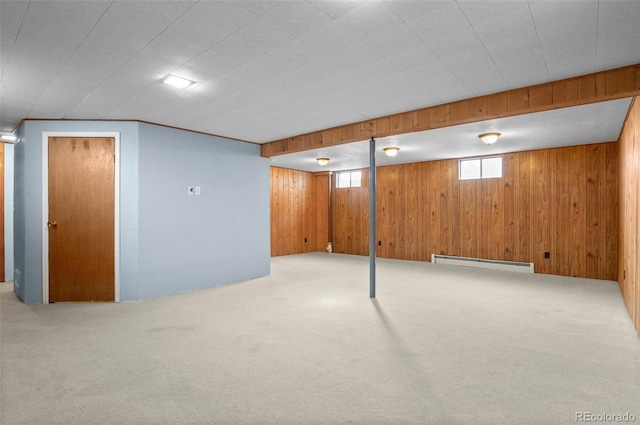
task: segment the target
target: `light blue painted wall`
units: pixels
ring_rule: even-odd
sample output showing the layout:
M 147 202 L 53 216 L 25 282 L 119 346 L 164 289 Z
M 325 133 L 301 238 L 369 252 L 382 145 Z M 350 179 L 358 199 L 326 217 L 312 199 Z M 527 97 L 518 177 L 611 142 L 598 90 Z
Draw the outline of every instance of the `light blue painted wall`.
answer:
M 5 242 L 4 240 L 5 250 L 5 281 L 9 282 L 14 280 L 14 263 L 13 240 L 13 210 L 14 164 L 14 145 L 6 142 L 4 145 L 4 231 Z
M 26 209 L 25 189 L 27 176 L 27 171 L 25 167 L 26 146 L 23 140 L 25 131 L 24 125 L 16 131 L 17 140 L 14 149 L 14 243 L 14 270 L 17 270 L 14 276 L 14 291 L 21 300 L 25 302 L 25 288 L 23 274 L 26 263 L 26 249 L 27 243 L 26 224 L 27 220 Z
M 260 146 L 252 144 L 140 123 L 139 139 L 140 156 L 139 169 L 140 228 L 139 235 L 139 299 L 146 299 L 235 282 L 270 274 L 269 211 L 269 161 L 260 156 Z M 188 186 L 200 186 L 202 195 L 188 195 Z
M 15 268 L 21 271 L 21 283 L 14 284 L 16 294 L 26 303 L 42 303 L 42 132 L 119 132 L 121 141 L 120 162 L 121 195 L 120 199 L 121 241 L 121 301 L 142 300 L 240 281 L 269 274 L 270 254 L 269 231 L 269 162 L 260 156 L 260 146 L 147 124 L 128 122 L 61 121 L 26 121 L 17 133 L 20 140 L 14 147 L 15 182 L 14 189 L 16 208 L 14 222 L 14 240 Z M 201 186 L 202 196 L 186 195 L 188 185 Z
M 14 280 L 15 291 L 21 300 L 27 303 L 42 303 L 42 297 L 42 149 L 42 132 L 115 132 L 120 133 L 120 167 L 121 189 L 120 197 L 121 279 L 121 300 L 135 300 L 138 267 L 138 123 L 132 122 L 58 121 L 26 121 L 17 132 L 19 140 L 14 149 L 14 195 L 16 206 L 14 217 L 14 241 L 15 269 L 20 271 L 22 283 L 20 288 L 15 285 L 20 283 Z

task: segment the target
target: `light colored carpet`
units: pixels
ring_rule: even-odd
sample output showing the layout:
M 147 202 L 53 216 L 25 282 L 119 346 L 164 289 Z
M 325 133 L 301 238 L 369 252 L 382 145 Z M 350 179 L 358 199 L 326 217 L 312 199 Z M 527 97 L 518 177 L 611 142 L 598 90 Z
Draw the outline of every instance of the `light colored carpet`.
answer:
M 378 259 L 378 300 L 368 299 L 368 257 L 314 253 L 274 258 L 270 277 L 140 303 L 25 305 L 17 300 L 9 283 L 1 285 L 1 424 L 556 424 L 576 424 L 576 414 L 633 414 L 640 423 L 640 345 L 615 282 L 491 271 L 406 261 Z

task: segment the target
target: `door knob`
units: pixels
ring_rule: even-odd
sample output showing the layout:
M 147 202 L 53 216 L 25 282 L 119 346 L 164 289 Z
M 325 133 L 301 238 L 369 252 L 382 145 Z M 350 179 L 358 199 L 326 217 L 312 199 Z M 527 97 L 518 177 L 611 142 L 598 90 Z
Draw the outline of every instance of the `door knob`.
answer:
M 49 228 L 56 228 L 57 226 L 57 222 L 55 221 L 50 221 L 46 223 Z

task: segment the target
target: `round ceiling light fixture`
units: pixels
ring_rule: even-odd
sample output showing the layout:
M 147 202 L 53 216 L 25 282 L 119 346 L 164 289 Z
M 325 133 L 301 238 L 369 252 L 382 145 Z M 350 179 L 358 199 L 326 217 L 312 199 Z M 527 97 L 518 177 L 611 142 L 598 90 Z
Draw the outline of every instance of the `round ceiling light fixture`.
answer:
M 482 134 L 478 136 L 484 144 L 490 145 L 496 142 L 499 137 L 500 137 L 501 133 L 493 132 L 489 133 Z
M 397 147 L 386 147 L 388 148 L 384 148 L 383 151 L 387 156 L 392 157 L 396 156 L 400 149 Z

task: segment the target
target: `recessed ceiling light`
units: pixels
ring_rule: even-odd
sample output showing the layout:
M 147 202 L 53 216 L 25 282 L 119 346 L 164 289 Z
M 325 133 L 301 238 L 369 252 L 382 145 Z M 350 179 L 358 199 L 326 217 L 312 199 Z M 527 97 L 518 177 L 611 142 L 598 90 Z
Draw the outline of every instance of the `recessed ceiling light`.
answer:
M 168 75 L 161 80 L 161 81 L 166 84 L 182 89 L 183 89 L 190 86 L 196 82 L 190 80 L 179 77 L 172 75 Z

